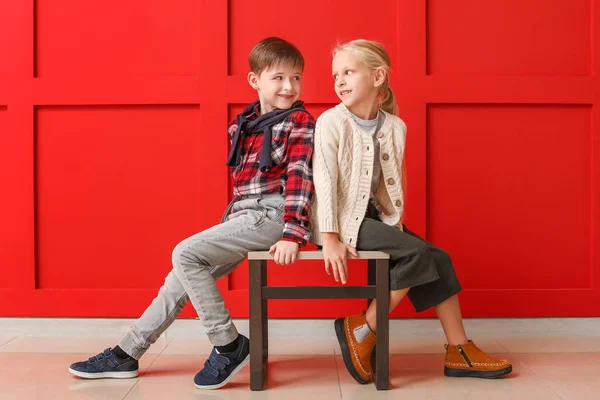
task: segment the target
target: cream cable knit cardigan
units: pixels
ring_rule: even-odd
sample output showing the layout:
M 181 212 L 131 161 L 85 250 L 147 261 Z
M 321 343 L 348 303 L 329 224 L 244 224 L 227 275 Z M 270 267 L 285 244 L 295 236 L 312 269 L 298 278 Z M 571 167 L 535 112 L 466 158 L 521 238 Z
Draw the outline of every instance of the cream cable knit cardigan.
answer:
M 316 194 L 311 209 L 311 242 L 321 245 L 323 232 L 337 232 L 341 241 L 356 247 L 358 232 L 365 215 L 369 199 L 374 157 L 373 140 L 372 136 L 365 134 L 356 123 L 350 112 L 343 104 L 339 105 L 323 113 L 317 120 L 314 140 L 313 173 Z M 401 228 L 401 218 L 404 207 L 403 189 L 401 183 L 402 168 L 406 136 L 406 124 L 397 116 L 384 112 L 386 119 L 376 136 L 380 144 L 380 158 L 382 174 L 375 196 L 385 213 L 380 216 L 383 223 Z

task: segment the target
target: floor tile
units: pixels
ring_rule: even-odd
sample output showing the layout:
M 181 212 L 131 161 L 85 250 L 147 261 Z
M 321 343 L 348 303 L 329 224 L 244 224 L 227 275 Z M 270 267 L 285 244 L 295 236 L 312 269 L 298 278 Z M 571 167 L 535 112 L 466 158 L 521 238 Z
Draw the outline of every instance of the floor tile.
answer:
M 116 346 L 121 338 L 117 337 L 46 337 L 20 336 L 0 347 L 0 353 L 6 352 L 29 353 L 82 353 L 87 354 L 91 357 L 107 348 Z M 148 354 L 158 354 L 167 346 L 169 339 L 164 338 L 160 338 L 148 351 Z
M 334 356 L 334 343 L 333 339 L 293 339 L 271 338 L 269 341 L 269 355 L 313 355 Z M 176 338 L 170 341 L 168 345 L 162 353 L 164 355 L 202 355 L 207 358 L 213 346 L 208 339 L 184 339 Z
M 565 373 L 568 375 L 573 370 L 581 367 L 585 369 L 592 367 L 598 366 L 596 372 L 600 372 L 600 353 L 589 352 L 591 353 L 544 353 L 530 354 L 526 353 L 520 354 L 513 354 L 512 357 L 520 362 L 524 363 L 531 368 L 540 367 L 551 367 L 564 369 Z
M 376 391 L 374 384 L 361 385 L 354 381 L 346 369 L 343 360 L 339 355 L 336 359 L 340 377 L 340 384 L 343 399 L 386 399 L 390 398 L 419 399 L 442 399 L 479 400 L 483 397 L 487 400 L 504 399 L 541 399 L 560 400 L 559 396 L 534 374 L 526 365 L 519 363 L 509 354 L 497 355 L 506 358 L 513 363 L 514 373 L 502 379 L 490 380 L 467 378 L 448 378 L 443 375 L 443 356 L 435 355 L 392 355 L 390 359 L 390 391 Z
M 504 338 L 497 338 L 498 342 L 511 353 L 554 353 L 577 352 L 600 352 L 600 337 L 508 337 Z
M 64 400 L 73 399 L 123 399 L 136 383 L 138 379 L 116 379 L 86 380 L 75 377 L 68 372 L 68 368 L 71 363 L 81 360 L 80 354 L 32 353 L 0 353 L 0 400 L 58 399 Z M 155 359 L 157 355 L 148 355 L 141 360 L 140 367 L 142 371 L 148 368 Z
M 585 400 L 590 399 L 597 399 L 600 391 L 600 381 L 598 378 L 600 374 L 600 353 L 553 353 L 551 354 L 521 354 L 517 355 L 518 359 L 524 364 L 528 366 L 533 372 L 537 376 L 564 399 Z
M 0 336 L 0 400 L 57 399 L 205 399 L 303 399 L 316 400 L 357 399 L 451 399 L 470 400 L 520 399 L 579 400 L 596 399 L 600 389 L 600 337 L 507 337 L 474 339 L 483 350 L 513 363 L 514 373 L 499 380 L 447 378 L 443 376 L 444 354 L 444 337 L 395 339 L 390 340 L 390 391 L 377 391 L 373 384 L 361 385 L 355 382 L 346 371 L 336 339 L 319 339 L 273 338 L 269 340 L 270 352 L 267 391 L 255 392 L 249 391 L 249 367 L 244 368 L 225 390 L 205 391 L 194 388 L 193 377 L 201 368 L 212 347 L 207 339 L 161 338 L 140 361 L 141 376 L 135 379 L 115 380 L 87 380 L 74 377 L 66 371 L 71 363 L 82 360 L 118 342 L 117 337 L 60 337 Z
M 17 337 L 14 336 L 0 336 L 0 347 L 13 340 Z
M 301 355 L 293 356 L 270 356 L 269 363 L 267 390 L 259 392 L 252 392 L 249 388 L 249 366 L 247 366 L 231 381 L 226 390 L 206 391 L 196 389 L 193 384 L 193 378 L 202 366 L 205 357 L 193 356 L 182 356 L 160 355 L 127 396 L 126 400 L 141 399 L 147 400 L 168 398 L 185 399 L 293 399 L 303 400 L 309 398 L 313 400 L 319 399 L 330 400 L 340 399 L 340 395 L 335 357 Z

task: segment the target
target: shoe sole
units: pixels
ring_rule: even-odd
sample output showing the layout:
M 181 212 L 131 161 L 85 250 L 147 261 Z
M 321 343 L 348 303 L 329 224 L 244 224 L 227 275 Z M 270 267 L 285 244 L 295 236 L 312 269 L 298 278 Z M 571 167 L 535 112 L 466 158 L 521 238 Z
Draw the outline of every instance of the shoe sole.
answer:
M 358 383 L 363 384 L 369 383 L 365 380 L 364 380 L 356 370 L 353 364 L 345 333 L 344 324 L 344 318 L 340 318 L 335 320 L 334 324 L 337 338 L 340 346 L 344 362 L 346 368 L 350 374 Z
M 250 359 L 250 355 L 248 354 L 244 360 L 236 367 L 224 381 L 218 384 L 214 385 L 205 386 L 194 383 L 195 387 L 199 389 L 206 390 L 211 390 L 218 389 L 224 386 L 229 383 L 238 372 L 248 363 Z
M 444 375 L 448 377 L 467 377 L 489 379 L 494 379 L 502 377 L 512 372 L 512 365 L 500 370 L 489 371 L 467 370 L 444 367 Z
M 138 377 L 139 374 L 137 370 L 135 371 L 111 372 L 93 373 L 89 373 L 77 371 L 69 367 L 69 372 L 74 375 L 81 378 L 90 379 L 102 379 L 106 378 L 125 379 Z

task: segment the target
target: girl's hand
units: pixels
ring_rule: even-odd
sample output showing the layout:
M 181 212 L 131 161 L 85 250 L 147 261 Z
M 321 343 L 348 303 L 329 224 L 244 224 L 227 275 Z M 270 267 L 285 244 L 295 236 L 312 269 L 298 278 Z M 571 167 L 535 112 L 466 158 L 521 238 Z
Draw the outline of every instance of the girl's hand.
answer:
M 284 265 L 291 264 L 296 261 L 297 256 L 299 247 L 298 243 L 293 242 L 289 241 L 280 240 L 270 248 L 269 253 L 274 255 L 274 260 L 276 264 L 280 265 Z
M 349 245 L 339 241 L 337 233 L 324 233 L 323 250 L 325 269 L 327 274 L 331 276 L 331 271 L 333 271 L 335 281 L 338 282 L 341 280 L 342 284 L 346 284 L 348 275 L 347 260 L 347 254 L 348 252 L 357 258 L 358 256 L 356 249 Z
M 379 212 L 380 211 L 383 215 L 388 216 L 391 214 L 386 213 L 384 209 L 383 209 L 381 205 L 377 205 L 376 208 Z

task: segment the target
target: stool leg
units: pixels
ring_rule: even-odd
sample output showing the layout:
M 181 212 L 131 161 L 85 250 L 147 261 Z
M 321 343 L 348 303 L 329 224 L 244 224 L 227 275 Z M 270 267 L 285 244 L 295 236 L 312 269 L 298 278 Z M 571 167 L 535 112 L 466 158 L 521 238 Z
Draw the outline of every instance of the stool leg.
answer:
M 262 390 L 266 379 L 266 365 L 267 361 L 266 356 L 268 352 L 266 346 L 268 346 L 268 333 L 266 328 L 267 314 L 266 304 L 267 300 L 262 298 L 263 281 L 266 285 L 266 260 L 250 260 L 249 265 L 250 329 L 250 390 Z
M 368 260 L 368 284 L 369 286 L 374 285 L 376 285 L 377 281 L 376 272 L 376 260 Z M 370 305 L 373 300 L 374 299 L 367 299 L 368 303 L 369 307 Z
M 376 260 L 376 274 L 377 284 L 376 295 L 377 303 L 376 316 L 377 320 L 376 325 L 376 358 L 375 385 L 377 390 L 387 390 L 389 385 L 389 291 L 389 260 Z
M 261 306 L 263 310 L 261 314 L 262 336 L 262 345 L 263 349 L 262 354 L 262 364 L 263 368 L 264 380 L 265 382 L 267 380 L 268 360 L 268 351 L 269 347 L 268 338 L 268 300 L 263 298 Z M 267 262 L 263 260 L 261 263 L 261 285 L 263 288 L 267 286 L 267 270 L 266 266 Z

